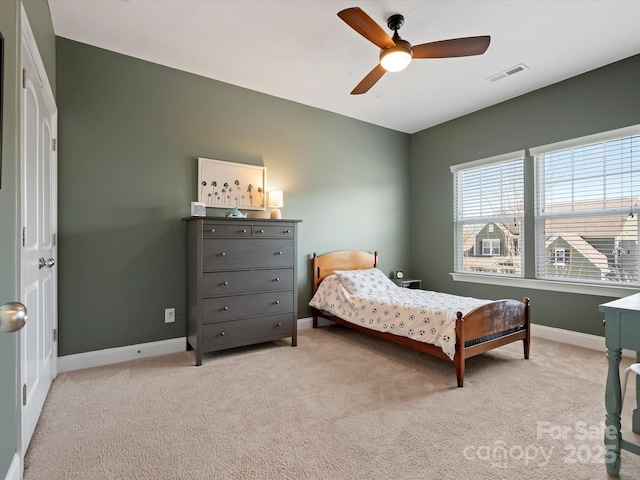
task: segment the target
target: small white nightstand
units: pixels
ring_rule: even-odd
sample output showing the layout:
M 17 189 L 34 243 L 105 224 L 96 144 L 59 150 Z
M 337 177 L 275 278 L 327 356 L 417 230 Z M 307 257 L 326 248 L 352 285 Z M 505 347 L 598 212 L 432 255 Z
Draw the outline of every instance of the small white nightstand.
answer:
M 395 284 L 399 286 L 404 288 L 417 289 L 421 289 L 421 279 L 403 279 L 393 278 L 395 279 L 391 279 Z

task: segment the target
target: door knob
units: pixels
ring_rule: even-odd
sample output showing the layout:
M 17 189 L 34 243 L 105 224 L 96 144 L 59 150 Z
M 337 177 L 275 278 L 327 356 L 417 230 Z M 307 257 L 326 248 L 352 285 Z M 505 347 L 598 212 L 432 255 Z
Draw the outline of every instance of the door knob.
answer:
M 14 332 L 20 330 L 24 326 L 27 319 L 27 313 L 26 308 L 22 303 L 16 302 L 10 302 L 0 306 L 0 332 Z
M 56 261 L 52 258 L 45 260 L 44 257 L 41 257 L 38 262 L 38 266 L 40 270 L 41 269 L 45 267 L 50 268 L 54 266 Z

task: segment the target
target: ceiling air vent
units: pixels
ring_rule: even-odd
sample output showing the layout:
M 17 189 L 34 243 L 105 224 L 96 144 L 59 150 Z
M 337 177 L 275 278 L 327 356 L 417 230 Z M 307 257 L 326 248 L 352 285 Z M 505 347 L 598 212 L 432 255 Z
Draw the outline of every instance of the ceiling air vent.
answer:
M 523 64 L 519 64 L 504 71 L 492 76 L 487 79 L 493 83 L 522 71 L 529 68 Z

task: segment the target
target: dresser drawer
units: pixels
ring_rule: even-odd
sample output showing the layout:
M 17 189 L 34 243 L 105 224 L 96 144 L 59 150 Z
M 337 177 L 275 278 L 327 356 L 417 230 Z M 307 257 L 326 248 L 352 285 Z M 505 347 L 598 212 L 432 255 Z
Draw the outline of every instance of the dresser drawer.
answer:
M 253 226 L 253 236 L 257 238 L 265 237 L 278 238 L 293 238 L 294 234 L 294 229 L 293 225 L 280 224 L 278 225 L 264 225 L 258 224 Z
M 215 349 L 219 346 L 238 346 L 290 336 L 294 334 L 294 321 L 291 314 L 275 315 L 203 325 L 203 349 Z
M 294 241 L 290 239 L 282 239 L 266 239 L 260 240 L 248 239 L 244 240 L 228 239 L 205 239 L 203 250 L 203 265 L 204 271 L 229 270 L 238 269 L 291 267 L 294 263 Z
M 203 300 L 202 323 L 218 322 L 236 318 L 260 315 L 266 315 L 285 312 L 291 312 L 293 308 L 293 296 L 292 291 L 280 291 L 282 292 L 265 293 L 208 298 Z
M 231 224 L 225 224 L 205 223 L 203 226 L 203 237 L 208 238 L 250 238 L 252 235 L 252 225 L 243 223 Z
M 267 270 L 215 272 L 203 274 L 203 282 L 202 287 L 203 297 L 221 296 L 242 293 L 265 292 L 277 290 L 292 290 L 294 281 L 293 276 L 293 269 L 271 269 Z

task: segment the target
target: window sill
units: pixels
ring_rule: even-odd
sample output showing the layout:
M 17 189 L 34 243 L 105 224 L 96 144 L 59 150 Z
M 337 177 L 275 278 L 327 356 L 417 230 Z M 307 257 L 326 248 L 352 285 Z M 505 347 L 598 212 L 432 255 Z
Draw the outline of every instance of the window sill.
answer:
M 612 286 L 580 284 L 576 283 L 523 278 L 491 275 L 467 274 L 469 273 L 450 273 L 454 281 L 486 284 L 531 289 L 554 291 L 619 298 L 638 293 L 639 289 L 634 287 Z

